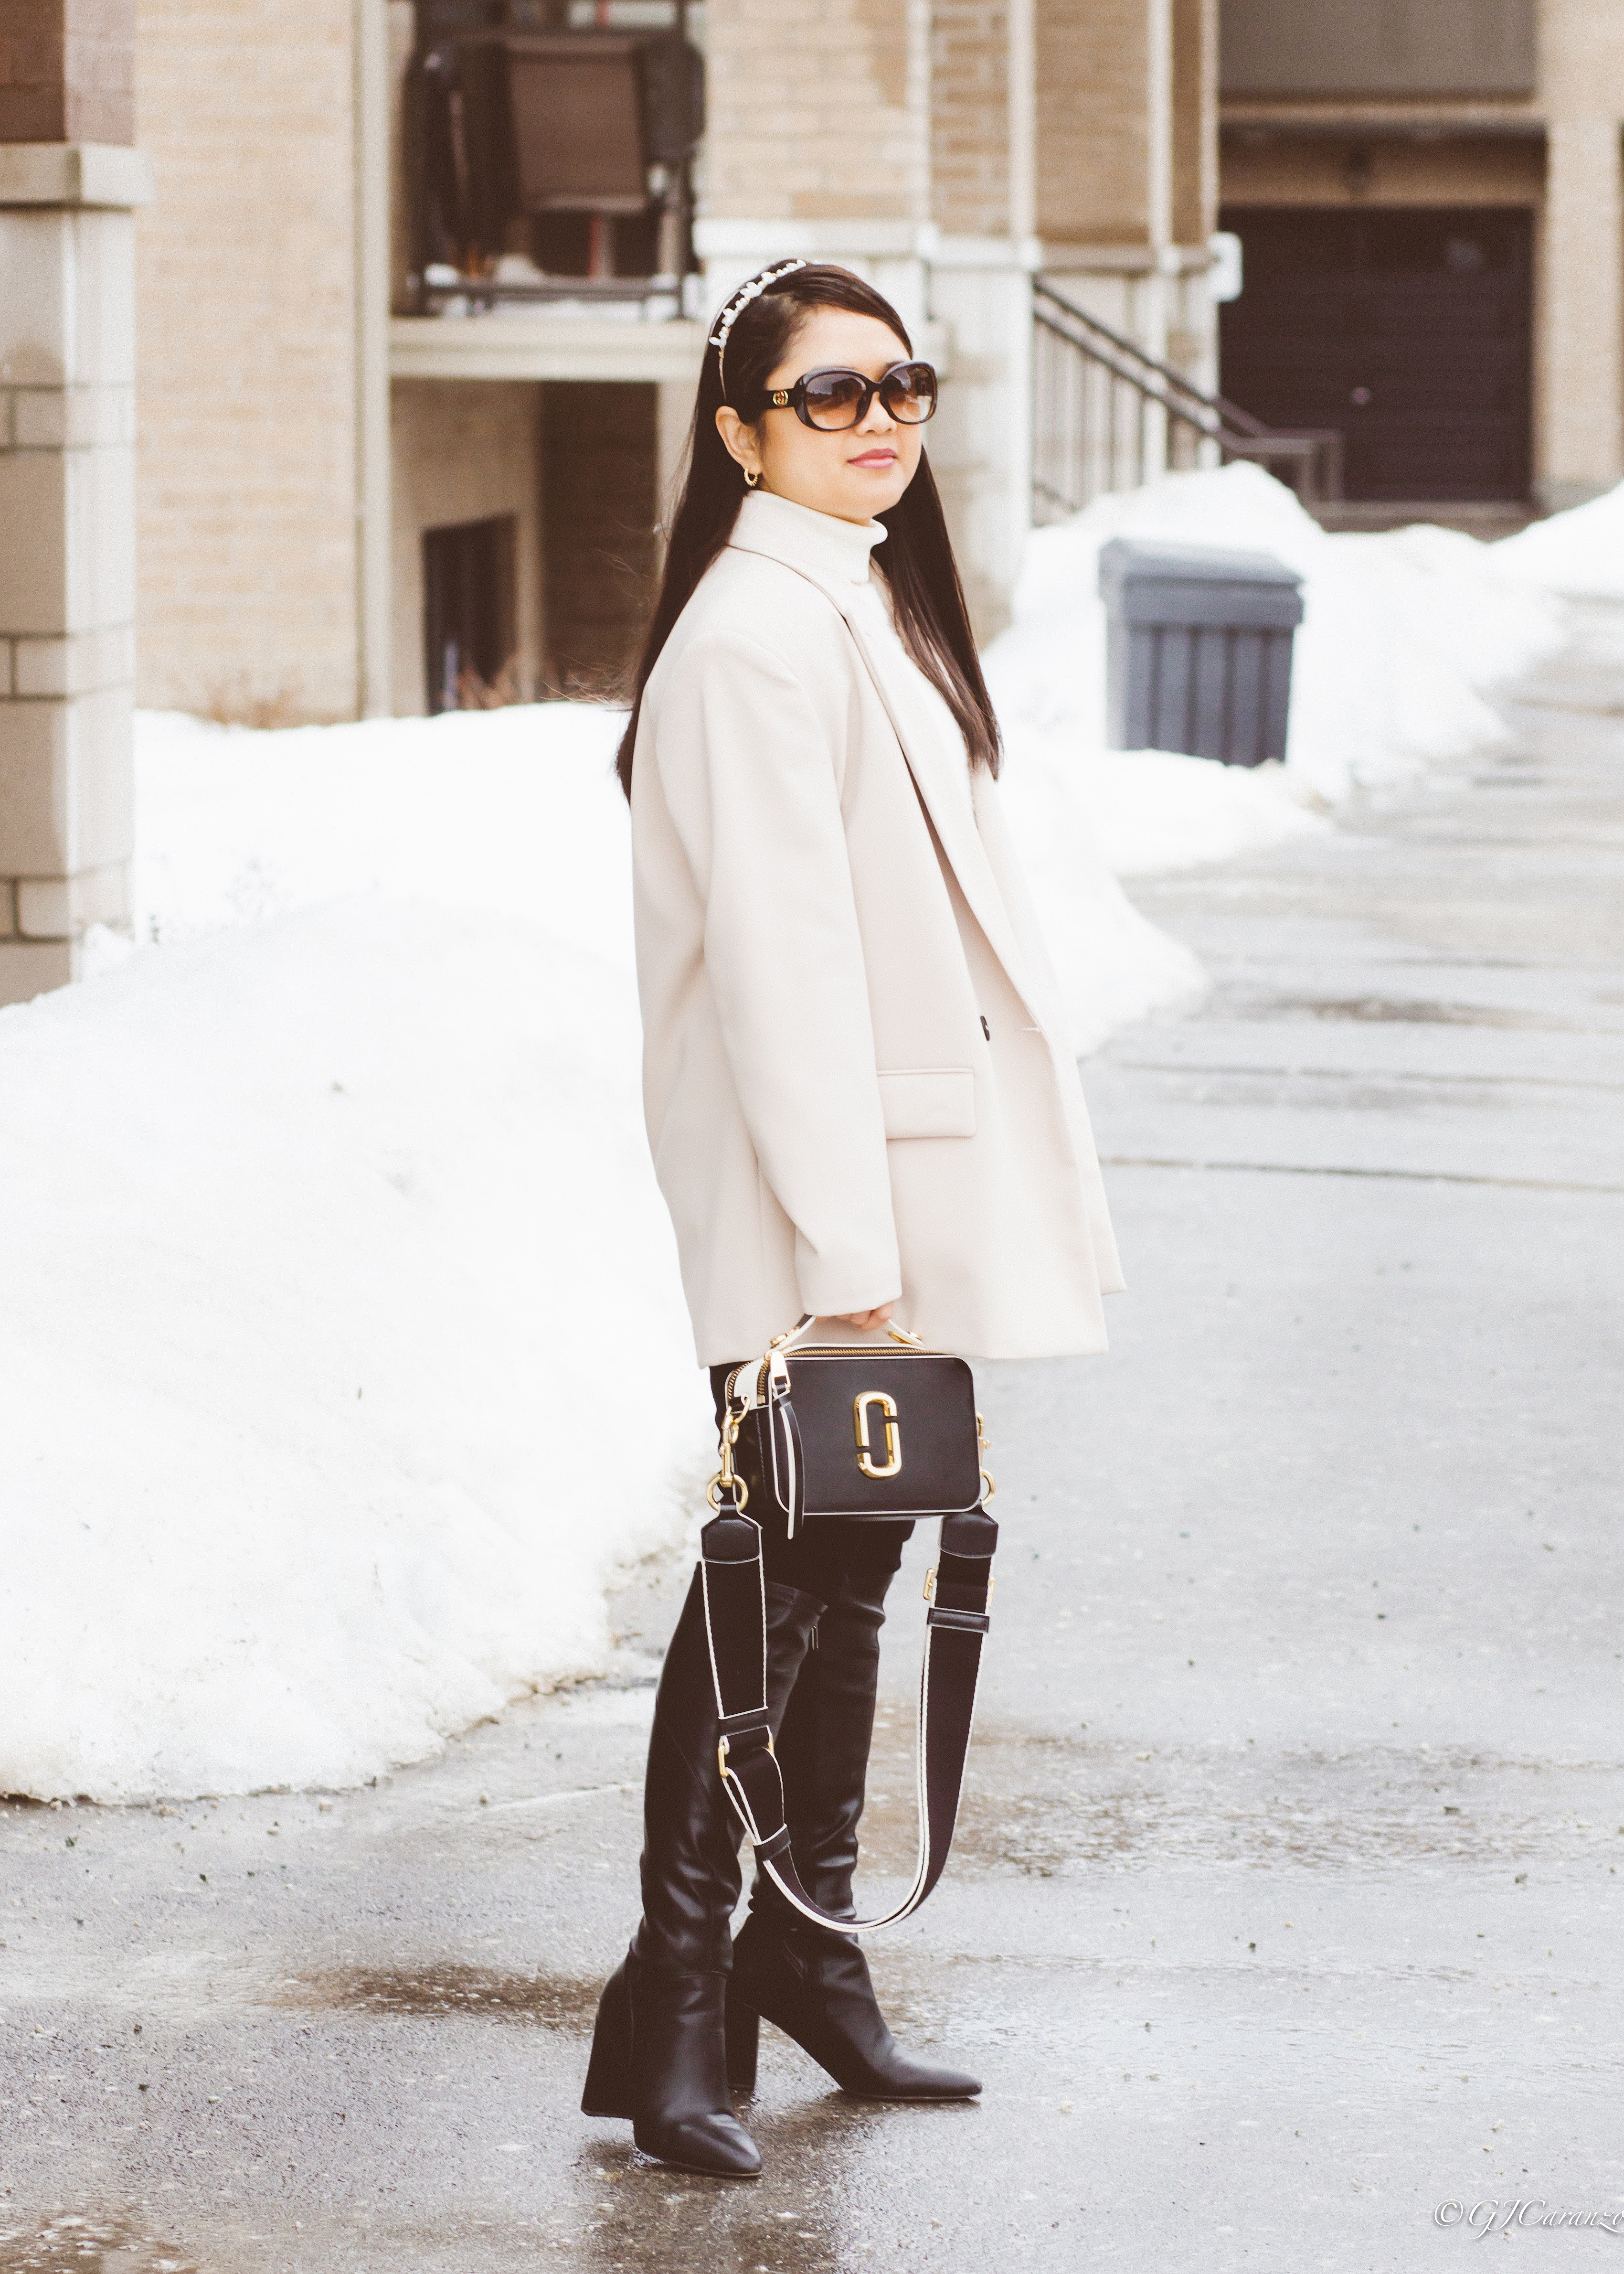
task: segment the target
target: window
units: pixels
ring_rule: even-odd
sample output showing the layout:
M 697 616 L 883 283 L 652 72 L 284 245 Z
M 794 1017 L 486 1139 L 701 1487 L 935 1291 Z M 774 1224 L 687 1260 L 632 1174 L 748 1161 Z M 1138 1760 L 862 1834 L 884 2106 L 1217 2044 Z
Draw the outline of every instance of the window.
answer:
M 427 531 L 423 538 L 426 696 L 430 713 L 485 705 L 511 677 L 515 652 L 515 516 L 508 515 Z
M 542 459 L 544 603 L 547 685 L 560 692 L 601 700 L 619 697 L 635 658 L 658 568 L 656 552 L 658 388 L 647 383 L 550 382 L 544 386 Z

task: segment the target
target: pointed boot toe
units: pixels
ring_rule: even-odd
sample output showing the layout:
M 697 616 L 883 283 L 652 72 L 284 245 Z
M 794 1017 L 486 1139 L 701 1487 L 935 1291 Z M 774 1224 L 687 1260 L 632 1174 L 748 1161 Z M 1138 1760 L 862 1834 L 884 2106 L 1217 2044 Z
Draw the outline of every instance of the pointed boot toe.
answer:
M 868 2059 L 855 2074 L 855 2082 L 843 2082 L 843 2089 L 860 2097 L 910 2101 L 947 2101 L 970 2099 L 979 2096 L 983 2088 L 980 2080 L 965 2072 L 912 2059 L 891 2041 L 886 2059 Z
M 755 2142 L 732 2112 L 723 2059 L 723 1977 L 714 1976 L 659 1977 L 629 1956 L 609 1979 L 600 2001 L 582 2111 L 590 2117 L 632 2118 L 635 2145 L 646 2155 L 684 2170 L 723 2177 L 757 2177 L 762 2161 Z
M 725 2058 L 726 1974 L 667 1970 L 649 1967 L 633 1955 L 626 1967 L 631 2011 L 635 2142 L 644 2154 L 683 2169 L 722 2177 L 749 2178 L 758 2175 L 762 2163 L 756 2144 L 733 2113 Z
M 753 2139 L 733 2116 L 716 2112 L 684 2117 L 650 2114 L 639 2116 L 634 2122 L 634 2140 L 639 2150 L 673 2168 L 711 2176 L 743 2179 L 758 2177 L 762 2167 L 760 2153 Z

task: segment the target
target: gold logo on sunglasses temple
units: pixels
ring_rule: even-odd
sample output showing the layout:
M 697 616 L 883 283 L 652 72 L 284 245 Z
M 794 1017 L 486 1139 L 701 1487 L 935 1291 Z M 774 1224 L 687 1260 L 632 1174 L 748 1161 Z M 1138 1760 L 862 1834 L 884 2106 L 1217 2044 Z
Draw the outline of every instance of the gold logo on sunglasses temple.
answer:
M 767 396 L 768 407 L 793 408 L 803 424 L 820 432 L 842 431 L 860 425 L 868 415 L 876 393 L 891 416 L 900 424 L 923 424 L 935 414 L 938 380 L 933 365 L 910 360 L 892 366 L 876 380 L 846 367 L 825 367 L 806 373 L 789 389 L 772 389 Z

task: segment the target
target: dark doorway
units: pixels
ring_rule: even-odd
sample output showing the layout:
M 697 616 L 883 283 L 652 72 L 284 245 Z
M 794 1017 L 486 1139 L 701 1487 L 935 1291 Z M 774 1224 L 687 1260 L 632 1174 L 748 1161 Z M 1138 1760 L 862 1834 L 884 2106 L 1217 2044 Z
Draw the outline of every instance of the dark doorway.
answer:
M 622 691 L 641 638 L 657 564 L 658 389 L 646 382 L 552 382 L 543 387 L 542 494 L 545 679 L 552 690 L 591 699 L 613 699 Z
M 515 516 L 508 515 L 426 531 L 423 537 L 426 691 L 429 713 L 485 705 L 501 697 L 515 663 Z
M 1527 209 L 1371 209 L 1227 212 L 1222 223 L 1243 240 L 1244 290 L 1222 310 L 1222 387 L 1228 396 L 1274 427 L 1340 427 L 1346 438 L 1346 494 L 1354 501 L 1523 501 L 1530 489 L 1532 215 Z

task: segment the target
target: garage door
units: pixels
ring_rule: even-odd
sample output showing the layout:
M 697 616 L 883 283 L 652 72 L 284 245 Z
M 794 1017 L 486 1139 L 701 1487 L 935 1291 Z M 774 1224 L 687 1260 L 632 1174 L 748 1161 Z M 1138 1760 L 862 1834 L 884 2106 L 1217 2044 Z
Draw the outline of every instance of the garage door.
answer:
M 1244 290 L 1222 310 L 1222 392 L 1274 427 L 1337 427 L 1347 436 L 1347 495 L 1364 501 L 1523 501 L 1529 492 L 1532 217 L 1527 210 L 1416 208 L 1349 212 L 1230 210 L 1222 221 L 1244 243 Z

